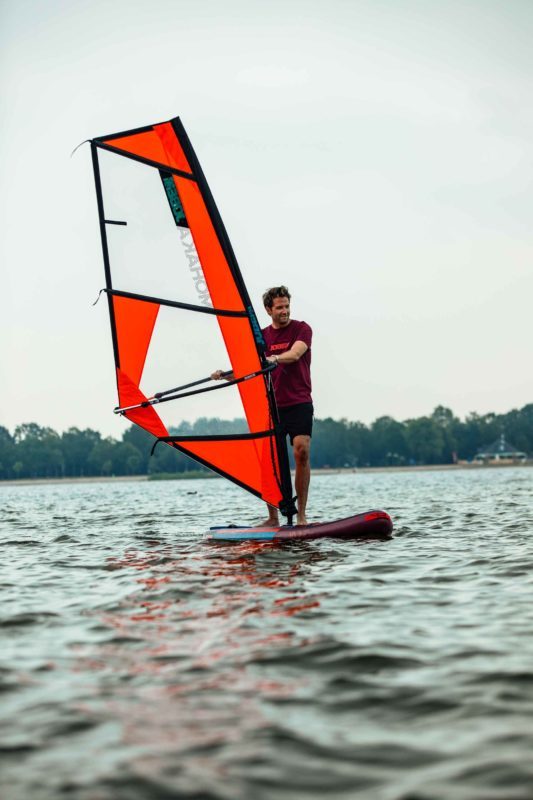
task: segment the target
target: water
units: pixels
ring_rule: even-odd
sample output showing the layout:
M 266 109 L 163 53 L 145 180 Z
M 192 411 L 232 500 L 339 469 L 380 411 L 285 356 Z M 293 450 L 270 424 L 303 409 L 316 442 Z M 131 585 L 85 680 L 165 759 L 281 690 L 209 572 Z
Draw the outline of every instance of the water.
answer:
M 311 507 L 329 518 L 381 506 L 395 518 L 395 538 L 384 542 L 317 541 L 274 546 L 267 544 L 206 544 L 201 537 L 210 524 L 253 521 L 262 509 L 258 502 L 221 480 L 0 487 L 1 578 L 0 649 L 0 795 L 6 800 L 73 798 L 77 800 L 143 800 L 179 798 L 243 800 L 310 800 L 314 798 L 378 800 L 509 800 L 533 797 L 533 470 L 526 468 L 465 471 L 328 475 L 313 478 Z

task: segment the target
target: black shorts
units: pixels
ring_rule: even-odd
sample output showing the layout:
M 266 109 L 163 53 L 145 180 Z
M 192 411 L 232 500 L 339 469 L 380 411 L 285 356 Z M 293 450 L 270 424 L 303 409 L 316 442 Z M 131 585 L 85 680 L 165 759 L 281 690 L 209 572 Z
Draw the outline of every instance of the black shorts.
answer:
M 302 435 L 312 436 L 313 418 L 313 403 L 302 403 L 296 405 L 280 408 L 279 409 L 280 420 L 284 433 L 290 437 L 291 446 L 295 436 Z

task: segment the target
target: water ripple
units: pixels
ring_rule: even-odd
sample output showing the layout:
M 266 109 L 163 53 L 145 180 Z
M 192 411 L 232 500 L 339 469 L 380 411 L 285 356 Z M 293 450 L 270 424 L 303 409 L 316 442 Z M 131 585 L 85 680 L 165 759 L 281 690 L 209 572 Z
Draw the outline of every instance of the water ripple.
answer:
M 313 480 L 313 519 L 356 511 L 346 499 L 357 497 L 357 508 L 386 507 L 396 520 L 394 539 L 384 542 L 313 541 L 276 547 L 268 543 L 206 544 L 201 537 L 211 524 L 257 519 L 261 507 L 224 481 L 55 485 L 1 487 L 0 540 L 3 551 L 0 671 L 2 735 L 0 739 L 0 791 L 7 800 L 151 800 L 155 798 L 310 800 L 326 795 L 333 800 L 514 800 L 532 797 L 533 619 L 532 471 L 526 468 L 463 472 L 389 473 L 318 476 Z

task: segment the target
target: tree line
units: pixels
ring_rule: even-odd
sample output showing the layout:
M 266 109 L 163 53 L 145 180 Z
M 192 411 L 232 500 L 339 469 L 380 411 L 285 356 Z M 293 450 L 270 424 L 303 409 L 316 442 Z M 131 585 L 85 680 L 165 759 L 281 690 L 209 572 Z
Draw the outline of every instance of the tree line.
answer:
M 533 402 L 518 410 L 513 410 L 505 414 L 470 414 L 462 421 L 449 409 L 439 405 L 431 415 L 400 421 L 388 416 L 379 417 L 370 425 L 346 420 L 316 419 L 313 432 L 312 467 L 350 467 L 446 464 L 459 460 L 471 460 L 480 449 L 496 440 L 502 433 L 520 451 L 533 455 Z M 61 434 L 48 427 L 42 427 L 34 422 L 17 426 L 12 435 L 5 427 L 0 426 L 0 479 L 146 475 L 194 472 L 205 469 L 186 456 L 162 444 L 149 456 L 155 437 L 134 425 L 125 431 L 120 440 L 103 436 L 95 430 L 71 428 Z M 193 423 L 184 422 L 171 430 L 171 434 L 198 435 L 239 432 L 245 430 L 244 419 L 224 420 L 216 418 L 201 418 Z

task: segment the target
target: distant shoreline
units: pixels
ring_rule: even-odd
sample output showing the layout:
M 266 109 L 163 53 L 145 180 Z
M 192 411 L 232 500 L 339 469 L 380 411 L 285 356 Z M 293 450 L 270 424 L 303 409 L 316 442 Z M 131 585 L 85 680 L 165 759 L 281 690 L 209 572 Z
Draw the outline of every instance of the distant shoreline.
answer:
M 464 463 L 454 464 L 430 465 L 395 466 L 371 467 L 317 468 L 312 470 L 313 476 L 341 474 L 394 473 L 463 470 L 475 470 L 502 469 L 512 467 L 533 467 L 533 459 L 519 463 L 485 464 Z M 19 486 L 32 485 L 94 483 L 109 482 L 142 482 L 151 480 L 149 475 L 134 475 L 132 476 L 100 476 L 14 479 L 0 480 L 0 486 Z M 179 473 L 174 477 L 163 477 L 155 480 L 194 480 L 200 478 L 216 478 L 220 477 L 214 474 L 201 476 L 196 472 L 190 476 L 186 473 Z

